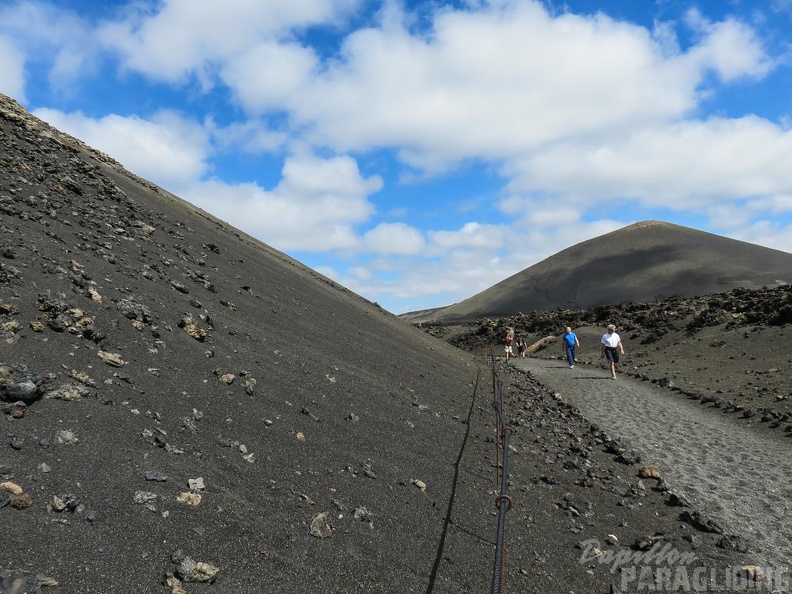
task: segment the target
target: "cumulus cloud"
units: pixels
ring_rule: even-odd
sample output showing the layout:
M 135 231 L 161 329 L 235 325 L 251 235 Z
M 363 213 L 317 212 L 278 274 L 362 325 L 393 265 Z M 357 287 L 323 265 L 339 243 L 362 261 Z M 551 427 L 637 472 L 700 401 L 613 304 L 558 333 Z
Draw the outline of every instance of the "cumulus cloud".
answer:
M 512 195 L 500 202 L 499 206 L 502 211 L 513 217 L 515 223 L 519 221 L 528 229 L 558 228 L 566 225 L 579 224 L 585 211 L 585 200 L 579 198 L 562 201 L 552 198 L 543 200 L 535 196 Z
M 596 142 L 566 142 L 555 144 L 508 165 L 506 172 L 511 177 L 510 190 L 517 192 L 541 191 L 555 193 L 576 193 L 578 205 L 587 206 L 613 197 L 634 199 L 646 205 L 683 209 L 698 208 L 727 199 L 782 193 L 792 190 L 792 133 L 754 115 L 737 119 L 712 118 L 705 121 L 687 121 L 661 126 L 647 126 L 621 137 L 600 139 Z
M 789 220 L 789 216 L 792 212 L 792 194 L 780 194 L 755 198 L 748 200 L 740 200 L 716 202 L 704 209 L 704 213 L 707 217 L 709 225 L 727 232 L 737 237 L 746 236 L 748 226 L 755 228 L 760 223 L 769 221 L 773 223 L 768 228 L 768 235 L 755 242 L 760 244 L 790 251 L 791 243 L 786 244 L 786 248 L 781 248 L 785 241 L 779 237 L 773 237 L 773 231 L 782 228 L 781 220 Z M 782 236 L 788 239 L 788 233 Z
M 86 20 L 69 11 L 56 6 L 38 2 L 17 2 L 0 6 L 0 31 L 9 39 L 14 39 L 15 47 L 11 52 L 21 53 L 29 63 L 47 63 L 50 84 L 61 92 L 69 92 L 69 86 L 75 79 L 95 70 L 98 62 L 92 27 Z M 6 57 L 4 50 L 0 55 L 0 62 Z
M 377 259 L 367 264 L 366 269 L 374 273 L 367 275 L 357 274 L 354 269 L 334 277 L 345 286 L 376 301 L 387 300 L 395 314 L 422 308 L 448 305 L 485 289 L 531 264 L 526 257 L 493 258 L 490 250 L 465 248 L 459 248 L 433 260 L 423 257 L 419 260 L 397 261 Z M 513 241 L 519 240 L 515 234 Z
M 505 237 L 508 233 L 507 227 L 499 225 L 485 225 L 475 222 L 468 222 L 457 231 L 432 231 L 428 233 L 434 247 L 444 250 L 453 250 L 466 247 L 485 248 L 498 248 L 504 245 L 506 241 Z
M 439 170 L 466 158 L 505 159 L 543 148 L 547 142 L 629 130 L 648 123 L 672 121 L 685 116 L 697 106 L 701 84 L 710 69 L 727 81 L 743 76 L 763 77 L 773 65 L 752 29 L 732 19 L 721 23 L 694 22 L 701 38 L 686 54 L 678 50 L 666 28 L 658 27 L 655 32 L 601 15 L 586 17 L 567 13 L 552 18 L 539 3 L 508 1 L 488 5 L 478 10 L 447 10 L 435 13 L 430 33 L 414 33 L 396 19 L 387 19 L 379 26 L 358 30 L 347 36 L 339 57 L 318 68 L 313 53 L 292 47 L 263 47 L 248 54 L 282 55 L 285 64 L 295 64 L 292 74 L 271 85 L 242 77 L 235 72 L 253 71 L 254 62 L 270 63 L 265 59 L 237 62 L 226 79 L 249 109 L 282 107 L 297 123 L 311 128 L 314 140 L 343 151 L 393 146 L 405 162 L 421 170 Z
M 381 188 L 382 180 L 377 176 L 363 178 L 354 159 L 344 156 L 323 159 L 310 155 L 289 157 L 285 162 L 280 183 L 271 191 L 254 184 L 230 184 L 217 180 L 194 184 L 182 194 L 186 199 L 278 249 L 305 252 L 359 248 L 361 241 L 354 228 L 369 219 L 376 210 L 367 197 Z
M 156 113 L 150 121 L 134 116 L 125 117 L 117 115 L 109 115 L 95 120 L 80 113 L 66 113 L 51 109 L 38 109 L 33 114 L 59 129 L 81 139 L 93 147 L 105 152 L 122 163 L 126 168 L 169 189 L 176 191 L 187 183 L 199 178 L 208 168 L 209 140 L 205 131 L 201 126 L 173 112 L 164 110 Z
M 773 220 L 761 219 L 747 225 L 742 226 L 731 234 L 733 238 L 763 246 L 789 252 L 789 246 L 792 245 L 792 225 L 784 224 Z
M 239 100 L 248 111 L 254 113 L 272 109 L 282 109 L 296 93 L 304 89 L 319 64 L 313 50 L 294 43 L 265 42 L 257 45 L 230 60 L 222 69 L 221 77 L 228 86 L 233 89 Z
M 695 105 L 695 77 L 686 73 L 691 67 L 681 61 L 663 60 L 659 48 L 644 29 L 604 17 L 586 18 L 568 14 L 552 19 L 537 2 L 508 2 L 479 11 L 448 11 L 436 14 L 432 34 L 419 37 L 402 28 L 372 28 L 354 32 L 346 39 L 341 60 L 332 63 L 290 102 L 291 112 L 297 120 L 315 124 L 319 139 L 339 147 L 362 149 L 374 146 L 396 146 L 405 160 L 418 168 L 433 168 L 468 157 L 501 158 L 573 133 L 577 135 L 643 120 L 678 116 Z
M 413 255 L 421 253 L 425 246 L 425 240 L 418 230 L 403 223 L 382 223 L 364 234 L 363 239 L 368 250 L 374 252 L 389 254 Z
M 156 79 L 172 82 L 183 82 L 193 75 L 198 76 L 207 87 L 213 84 L 217 67 L 237 54 L 248 50 L 264 40 L 273 40 L 291 36 L 293 31 L 314 25 L 337 23 L 357 7 L 359 0 L 305 0 L 298 2 L 291 0 L 229 0 L 219 3 L 214 0 L 166 0 L 154 6 L 143 3 L 136 12 L 130 12 L 125 20 L 104 22 L 97 35 L 104 45 L 115 50 L 120 55 L 125 68 L 143 73 Z
M 272 128 L 267 122 L 254 119 L 242 122 L 237 122 L 224 126 L 219 126 L 210 117 L 205 124 L 210 131 L 219 150 L 230 152 L 238 149 L 247 154 L 277 153 L 286 145 L 290 136 L 284 131 Z
M 722 22 L 713 23 L 704 18 L 699 11 L 694 9 L 688 12 L 688 23 L 704 37 L 703 42 L 691 50 L 690 58 L 704 67 L 712 68 L 726 82 L 742 76 L 763 77 L 773 66 L 773 62 L 766 53 L 761 41 L 751 27 L 733 19 L 728 19 Z
M 0 36 L 0 92 L 10 96 L 21 102 L 25 102 L 25 89 L 24 56 L 10 39 Z

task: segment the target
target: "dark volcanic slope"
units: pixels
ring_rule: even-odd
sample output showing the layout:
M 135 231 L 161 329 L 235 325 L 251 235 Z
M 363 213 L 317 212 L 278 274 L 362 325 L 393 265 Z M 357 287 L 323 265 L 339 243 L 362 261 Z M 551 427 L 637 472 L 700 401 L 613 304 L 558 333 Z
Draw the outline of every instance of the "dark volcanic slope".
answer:
M 221 567 L 225 592 L 283 591 L 285 584 L 314 580 L 308 591 L 345 590 L 362 583 L 361 591 L 374 591 L 430 570 L 442 515 L 424 519 L 436 497 L 449 494 L 450 471 L 464 428 L 450 416 L 465 414 L 475 376 L 468 359 L 290 259 L 129 174 L 102 155 L 55 132 L 7 101 L 0 110 L 2 247 L 0 266 L 4 338 L 0 363 L 27 367 L 45 398 L 30 405 L 26 417 L 6 424 L 0 456 L 0 481 L 10 480 L 30 493 L 34 507 L 24 510 L 0 509 L 5 543 L 2 564 L 50 573 L 64 585 L 64 592 L 155 592 L 174 550 Z M 330 545 L 308 535 L 312 517 L 326 511 L 343 535 Z M 435 536 L 414 546 L 421 565 L 399 555 L 394 543 L 427 530 Z M 195 508 L 176 500 L 200 476 L 204 482 L 203 501 Z M 76 496 L 85 512 L 53 513 L 50 504 L 55 497 Z M 412 478 L 425 480 L 435 494 L 429 498 L 409 483 Z M 356 507 L 367 510 L 359 521 L 352 520 Z M 435 431 L 450 440 L 435 444 Z M 414 510 L 404 515 L 404 500 Z M 273 589 L 254 586 L 266 580 Z M 442 418 L 433 416 L 443 402 Z
M 792 282 L 792 254 L 771 249 L 664 222 L 645 221 L 575 245 L 463 301 L 418 320 L 405 316 L 411 321 L 458 321 L 486 317 L 502 317 L 539 310 L 566 309 L 581 309 L 597 305 L 646 301 L 674 296 L 688 297 L 720 292 L 735 288 L 758 288 Z
M 68 593 L 213 592 L 241 594 L 269 592 L 483 592 L 491 585 L 496 489 L 488 376 L 479 376 L 475 359 L 429 336 L 281 254 L 123 170 L 116 162 L 38 121 L 9 99 L 0 96 L 0 416 L 4 429 L 0 444 L 0 594 L 11 592 L 14 580 L 54 584 L 47 591 Z M 607 592 L 618 575 L 591 555 L 583 561 L 580 542 L 593 538 L 612 554 L 637 542 L 667 544 L 681 553 L 694 549 L 702 566 L 751 561 L 714 545 L 721 536 L 699 533 L 682 521 L 662 484 L 643 486 L 630 462 L 615 462 L 619 444 L 520 374 L 507 378 L 507 411 L 515 426 L 510 474 L 514 498 L 508 530 L 507 584 L 516 592 Z M 174 573 L 178 579 L 165 588 L 162 581 Z

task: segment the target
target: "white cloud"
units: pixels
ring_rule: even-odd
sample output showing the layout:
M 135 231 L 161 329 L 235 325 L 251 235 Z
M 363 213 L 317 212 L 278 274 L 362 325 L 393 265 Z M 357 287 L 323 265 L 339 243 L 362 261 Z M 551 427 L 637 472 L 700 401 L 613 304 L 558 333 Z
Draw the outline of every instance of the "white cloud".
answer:
M 716 202 L 708 206 L 704 211 L 708 219 L 708 223 L 713 227 L 726 230 L 732 233 L 741 233 L 751 221 L 755 223 L 766 217 L 777 217 L 792 214 L 792 194 L 779 194 L 744 200 Z M 787 243 L 787 250 L 792 249 L 792 243 Z M 765 241 L 760 241 L 761 245 L 768 245 Z M 777 220 L 773 226 L 779 227 Z
M 226 0 L 221 3 L 214 0 L 163 0 L 155 10 L 145 7 L 136 13 L 131 13 L 126 21 L 105 22 L 98 33 L 102 42 L 119 53 L 126 68 L 140 72 L 159 80 L 181 82 L 196 74 L 206 86 L 212 86 L 217 66 L 261 42 L 290 36 L 292 31 L 313 25 L 337 23 L 358 5 L 358 0 L 267 0 Z
M 457 231 L 429 231 L 428 235 L 434 248 L 438 248 L 443 251 L 468 247 L 496 249 L 506 244 L 509 229 L 500 225 L 486 225 L 475 222 L 468 222 Z
M 696 107 L 700 85 L 708 69 L 715 69 L 724 79 L 765 74 L 772 65 L 751 29 L 734 21 L 703 25 L 701 42 L 682 55 L 660 27 L 653 37 L 646 29 L 602 16 L 588 17 L 566 14 L 552 19 L 538 3 L 506 1 L 481 10 L 437 12 L 430 35 L 413 34 L 389 20 L 386 26 L 357 30 L 347 37 L 340 59 L 327 62 L 321 72 L 307 55 L 298 61 L 297 73 L 270 93 L 262 89 L 263 85 L 249 80 L 235 86 L 249 108 L 257 102 L 265 109 L 278 97 L 296 123 L 311 126 L 316 140 L 341 150 L 395 147 L 406 162 L 422 170 L 436 170 L 465 158 L 508 159 L 561 139 L 583 139 L 598 133 L 619 134 L 649 123 L 679 119 Z
M 351 267 L 348 271 L 348 274 L 355 278 L 365 281 L 373 278 L 373 275 L 370 269 L 362 266 Z
M 12 97 L 21 102 L 25 102 L 25 78 L 24 65 L 25 61 L 24 56 L 18 49 L 12 41 L 0 35 L 0 92 Z
M 205 124 L 210 131 L 219 149 L 231 151 L 238 147 L 242 152 L 253 154 L 277 152 L 286 144 L 289 138 L 287 133 L 270 127 L 266 121 L 252 120 L 233 123 L 223 127 L 216 124 L 213 120 L 209 119 Z
M 771 195 L 764 197 L 750 201 L 752 206 L 757 212 L 764 212 L 772 214 L 777 214 L 792 213 L 792 192 L 785 194 Z
M 692 121 L 663 126 L 639 128 L 630 136 L 599 139 L 599 143 L 568 142 L 556 144 L 509 165 L 504 173 L 511 176 L 510 191 L 517 192 L 575 193 L 577 199 L 573 203 L 585 209 L 598 201 L 629 198 L 647 205 L 681 209 L 699 208 L 725 200 L 790 192 L 792 188 L 792 131 L 786 131 L 763 119 L 751 116 L 738 119 L 715 118 L 705 121 Z
M 557 228 L 566 225 L 579 223 L 585 211 L 585 200 L 577 200 L 573 199 L 562 201 L 551 199 L 542 199 L 535 196 L 510 196 L 499 203 L 499 208 L 505 213 L 513 217 L 515 221 L 520 221 L 527 229 Z
M 364 234 L 363 238 L 366 246 L 372 252 L 387 254 L 417 255 L 425 248 L 425 240 L 418 230 L 403 223 L 382 223 Z
M 377 176 L 365 179 L 360 174 L 356 161 L 350 157 L 341 156 L 323 159 L 312 156 L 298 156 L 286 160 L 283 170 L 283 180 L 279 186 L 280 193 L 297 198 L 317 196 L 331 204 L 336 200 L 342 201 L 337 205 L 340 209 L 346 205 L 342 202 L 350 196 L 355 203 L 382 188 L 382 180 Z M 358 210 L 354 207 L 353 212 Z
M 688 14 L 688 23 L 705 36 L 704 42 L 691 50 L 690 57 L 703 66 L 713 68 L 725 82 L 744 76 L 762 78 L 773 66 L 772 60 L 767 56 L 760 40 L 752 28 L 743 23 L 730 19 L 717 23 L 712 23 L 704 19 L 698 11 L 692 9 Z
M 730 236 L 736 239 L 763 246 L 779 250 L 788 252 L 792 251 L 792 225 L 785 225 L 771 220 L 761 219 L 732 231 Z
M 4 32 L 7 37 L 15 39 L 16 51 L 22 53 L 28 62 L 47 62 L 49 70 L 49 81 L 52 86 L 62 92 L 70 92 L 69 87 L 75 79 L 88 73 L 93 72 L 98 62 L 92 29 L 86 21 L 70 11 L 41 2 L 22 2 L 0 6 L 0 32 Z
M 109 115 L 99 119 L 92 119 L 80 113 L 67 114 L 54 109 L 38 109 L 33 114 L 59 129 L 110 155 L 136 174 L 174 191 L 178 191 L 179 187 L 198 178 L 208 170 L 207 159 L 210 148 L 207 134 L 201 126 L 173 112 L 163 110 L 154 115 L 150 121 L 134 116 L 126 117 L 115 115 Z
M 522 2 L 478 12 L 445 12 L 437 15 L 431 38 L 416 37 L 403 30 L 370 29 L 354 32 L 346 41 L 343 62 L 330 64 L 325 73 L 291 102 L 297 119 L 315 123 L 322 140 L 343 147 L 398 146 L 409 163 L 427 169 L 470 156 L 498 158 L 541 145 L 548 140 L 629 123 L 640 119 L 678 116 L 694 105 L 694 76 L 675 84 L 668 84 L 686 64 L 662 61 L 659 50 L 644 29 L 604 18 L 588 19 L 568 14 L 552 20 L 538 4 Z
M 674 23 L 659 21 L 655 21 L 652 33 L 652 37 L 658 44 L 664 57 L 672 57 L 680 53 L 680 48 L 677 33 L 674 27 Z
M 350 269 L 347 274 L 335 277 L 345 286 L 373 300 L 389 302 L 395 314 L 420 308 L 447 305 L 478 292 L 526 267 L 525 261 L 519 263 L 512 259 L 493 261 L 488 250 L 462 248 L 443 254 L 440 259 L 400 262 L 377 260 L 370 263 L 366 268 L 374 273 L 367 276 Z
M 234 0 L 221 7 L 209 1 L 167 0 L 156 12 L 143 12 L 119 24 L 104 24 L 101 30 L 106 42 L 122 50 L 126 66 L 148 75 L 176 81 L 200 73 L 210 86 L 218 75 L 250 113 L 287 114 L 293 142 L 320 143 L 341 152 L 393 146 L 405 161 L 420 170 L 441 170 L 460 160 L 475 158 L 509 163 L 504 171 L 524 181 L 534 173 L 535 153 L 562 141 L 579 153 L 590 149 L 591 138 L 617 139 L 650 126 L 679 120 L 696 107 L 702 82 L 709 68 L 716 70 L 723 79 L 764 75 L 772 65 L 753 29 L 733 19 L 713 24 L 692 10 L 687 21 L 700 34 L 700 41 L 682 54 L 668 25 L 658 24 L 653 31 L 599 14 L 587 17 L 567 13 L 552 17 L 540 3 L 513 0 L 485 3 L 467 10 L 437 10 L 429 32 L 417 34 L 405 26 L 409 18 L 388 2 L 379 26 L 360 29 L 348 35 L 339 56 L 321 61 L 312 48 L 300 45 L 286 33 L 312 24 L 335 22 L 357 4 L 354 0 L 339 3 L 317 0 L 300 3 L 280 0 L 262 5 L 254 0 Z M 254 146 L 270 149 L 285 140 L 265 133 Z M 605 142 L 600 155 L 619 154 L 619 143 Z M 558 177 L 561 187 L 568 165 L 548 172 L 543 178 Z
M 360 248 L 360 238 L 356 235 L 355 226 L 368 220 L 376 210 L 367 197 L 381 188 L 383 182 L 378 176 L 362 178 L 354 159 L 343 156 L 321 159 L 317 157 L 300 155 L 288 158 L 284 164 L 282 181 L 271 192 L 253 184 L 227 184 L 217 180 L 196 184 L 184 190 L 182 197 L 244 231 L 281 250 L 308 252 Z
M 233 58 L 222 70 L 221 76 L 226 84 L 234 90 L 243 106 L 250 112 L 259 112 L 269 109 L 282 109 L 294 95 L 305 88 L 318 65 L 318 60 L 312 50 L 294 43 L 264 42 Z
M 394 313 L 400 313 L 418 308 L 409 304 L 422 303 L 424 307 L 447 305 L 462 298 L 469 296 L 501 280 L 511 272 L 509 268 L 497 266 L 475 254 L 459 252 L 441 263 L 424 262 L 419 266 L 404 266 L 396 279 L 391 278 L 389 274 L 381 275 L 382 271 L 375 267 L 375 274 L 370 278 L 360 277 L 353 274 L 337 277 L 340 283 L 354 291 L 376 301 L 386 300 L 399 306 L 392 305 Z

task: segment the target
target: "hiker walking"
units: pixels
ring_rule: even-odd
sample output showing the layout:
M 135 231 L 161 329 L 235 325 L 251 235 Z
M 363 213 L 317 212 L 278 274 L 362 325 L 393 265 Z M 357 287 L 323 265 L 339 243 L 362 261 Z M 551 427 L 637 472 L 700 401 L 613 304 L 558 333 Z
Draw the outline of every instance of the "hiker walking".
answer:
M 521 337 L 516 338 L 516 343 L 518 351 L 518 355 L 524 360 L 526 352 L 528 346 L 526 341 Z
M 512 329 L 508 329 L 505 337 L 504 342 L 505 358 L 507 362 L 511 356 L 513 356 L 512 344 L 514 340 L 514 333 Z
M 570 369 L 573 368 L 576 361 L 575 354 L 576 356 L 576 348 L 580 346 L 578 338 L 569 326 L 566 326 L 562 344 L 567 361 Z
M 620 354 L 622 357 L 625 353 L 621 339 L 618 333 L 617 335 L 615 325 L 612 324 L 607 327 L 607 332 L 603 336 L 601 340 L 601 356 L 605 358 L 609 364 L 613 380 L 617 379 L 616 374 L 617 366 L 620 361 Z

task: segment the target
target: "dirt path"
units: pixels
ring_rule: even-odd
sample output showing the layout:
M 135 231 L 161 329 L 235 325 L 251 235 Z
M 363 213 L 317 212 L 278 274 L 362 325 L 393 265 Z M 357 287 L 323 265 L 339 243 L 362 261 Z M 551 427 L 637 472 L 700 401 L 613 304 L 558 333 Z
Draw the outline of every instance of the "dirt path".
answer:
M 575 406 L 592 422 L 625 445 L 641 454 L 643 463 L 659 468 L 673 492 L 684 494 L 694 508 L 700 510 L 723 527 L 727 534 L 737 533 L 747 539 L 750 552 L 747 559 L 766 566 L 788 567 L 792 561 L 792 461 L 790 444 L 781 437 L 766 434 L 680 396 L 647 383 L 623 376 L 614 382 L 605 370 L 590 366 L 577 366 L 572 370 L 562 361 L 538 359 L 513 359 L 516 366 L 529 372 L 547 387 Z

